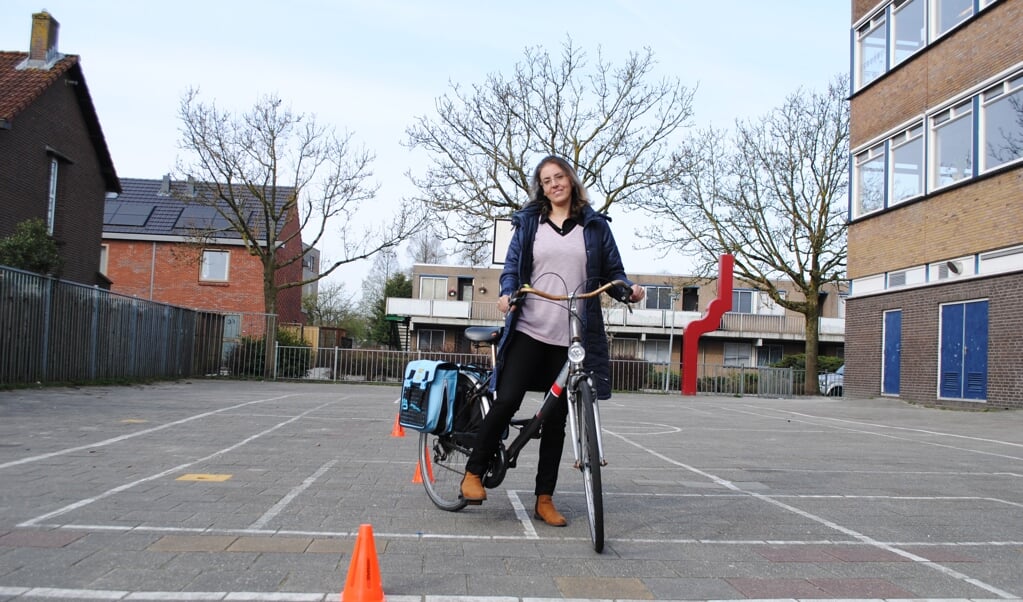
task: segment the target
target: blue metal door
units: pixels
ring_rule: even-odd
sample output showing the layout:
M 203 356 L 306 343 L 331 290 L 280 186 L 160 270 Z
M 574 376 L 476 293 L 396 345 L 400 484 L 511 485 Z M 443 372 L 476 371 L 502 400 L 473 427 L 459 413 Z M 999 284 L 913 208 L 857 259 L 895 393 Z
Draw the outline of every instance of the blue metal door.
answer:
M 900 391 L 901 330 L 901 310 L 893 310 L 884 312 L 882 383 L 882 393 L 888 395 L 898 395 Z
M 942 398 L 986 400 L 988 331 L 988 301 L 976 301 L 967 303 L 944 305 L 941 309 L 941 331 L 940 348 L 941 358 L 939 370 L 939 393 Z

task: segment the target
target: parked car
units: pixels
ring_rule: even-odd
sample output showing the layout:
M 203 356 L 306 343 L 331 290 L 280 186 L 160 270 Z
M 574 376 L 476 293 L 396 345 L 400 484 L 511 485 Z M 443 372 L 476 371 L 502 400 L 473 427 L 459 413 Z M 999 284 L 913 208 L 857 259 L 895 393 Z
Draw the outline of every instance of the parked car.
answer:
M 819 387 L 821 394 L 829 396 L 842 396 L 843 392 L 844 364 L 834 372 L 826 372 L 819 375 Z

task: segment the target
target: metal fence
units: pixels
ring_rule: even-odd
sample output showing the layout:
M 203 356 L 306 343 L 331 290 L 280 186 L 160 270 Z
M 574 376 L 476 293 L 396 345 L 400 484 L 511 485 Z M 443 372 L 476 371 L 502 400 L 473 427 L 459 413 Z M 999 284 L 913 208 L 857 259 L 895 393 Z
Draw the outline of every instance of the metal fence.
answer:
M 489 352 L 463 354 L 439 352 L 393 351 L 307 346 L 285 346 L 275 343 L 276 316 L 267 314 L 198 311 L 120 295 L 96 288 L 0 266 L 0 385 L 107 382 L 198 377 L 247 379 L 385 383 L 401 383 L 404 367 L 411 360 L 434 359 L 491 368 Z M 803 394 L 802 372 L 787 368 L 737 367 L 703 364 L 698 367 L 698 392 L 731 395 L 790 396 Z M 673 393 L 681 390 L 678 368 L 665 362 L 613 359 L 611 363 L 612 387 L 617 390 Z
M 279 380 L 308 380 L 348 382 L 398 383 L 402 381 L 404 365 L 413 360 L 428 359 L 475 365 L 488 369 L 492 366 L 489 354 L 470 354 L 392 351 L 294 346 L 276 346 L 277 367 L 272 378 Z M 786 397 L 801 393 L 803 389 L 803 371 L 786 368 L 730 366 L 699 364 L 696 390 L 701 393 L 743 396 Z M 630 391 L 676 393 L 682 389 L 678 370 L 665 364 L 639 360 L 612 359 L 611 364 L 612 387 L 618 391 Z
M 0 266 L 0 384 L 66 383 L 130 379 L 173 378 L 190 376 L 197 351 L 196 341 L 201 323 L 197 312 L 116 295 L 104 290 L 59 280 Z

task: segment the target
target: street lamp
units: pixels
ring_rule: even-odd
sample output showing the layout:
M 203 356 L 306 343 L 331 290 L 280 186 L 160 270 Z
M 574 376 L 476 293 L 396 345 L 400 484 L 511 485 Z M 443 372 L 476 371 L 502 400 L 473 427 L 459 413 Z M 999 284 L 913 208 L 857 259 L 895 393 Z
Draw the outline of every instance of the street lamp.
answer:
M 672 365 L 673 336 L 675 325 L 675 304 L 678 299 L 678 295 L 673 291 L 669 298 L 670 302 L 669 309 L 671 312 L 671 324 L 669 332 L 669 340 L 668 357 L 666 367 L 664 385 L 664 391 L 668 392 L 669 388 Z

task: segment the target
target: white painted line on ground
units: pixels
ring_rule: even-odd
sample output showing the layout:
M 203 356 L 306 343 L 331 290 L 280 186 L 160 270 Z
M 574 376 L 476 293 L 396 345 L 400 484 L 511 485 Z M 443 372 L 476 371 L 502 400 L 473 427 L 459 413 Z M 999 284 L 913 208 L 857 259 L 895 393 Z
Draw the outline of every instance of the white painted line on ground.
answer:
M 130 489 L 140 484 L 162 478 L 234 450 L 302 418 L 308 414 L 316 411 L 333 403 L 329 402 L 315 407 L 254 435 L 248 437 L 235 444 L 222 449 L 206 456 L 161 472 L 111 489 L 96 496 L 84 499 L 61 508 L 18 524 L 18 527 L 32 526 L 88 505 L 102 499 Z
M 810 419 L 834 422 L 842 422 L 881 429 L 885 428 L 936 436 L 941 436 L 993 443 L 1016 447 L 1023 447 L 1021 444 L 991 439 L 986 439 L 955 434 L 879 424 L 816 416 L 796 412 L 780 410 L 771 411 L 793 416 L 802 416 L 803 420 L 792 418 L 791 420 L 805 424 L 816 426 L 827 426 L 832 429 L 886 438 L 980 455 L 995 457 L 1019 461 L 1023 461 L 1023 457 L 1008 455 L 924 440 L 916 439 L 857 428 L 823 424 L 810 421 Z M 742 410 L 735 408 L 721 408 L 733 412 L 756 416 L 763 418 L 771 418 L 780 419 L 776 415 L 766 414 L 758 411 Z
M 508 490 L 507 493 L 516 515 L 523 527 L 526 539 L 540 539 L 527 510 L 523 504 L 517 490 Z
M 145 435 L 195 420 L 205 418 L 220 413 L 233 410 L 250 405 L 264 403 L 301 395 L 303 394 L 289 394 L 276 397 L 247 402 L 196 415 L 151 428 L 97 442 L 24 458 L 0 464 L 0 469 L 6 468 L 42 460 L 71 453 L 103 447 L 133 438 Z
M 331 460 L 325 464 L 312 475 L 306 479 L 299 485 L 294 488 L 250 526 L 251 529 L 262 529 L 266 524 L 280 513 L 293 500 L 310 486 L 321 476 L 337 463 L 337 460 Z
M 340 593 L 229 592 L 143 591 L 132 592 L 111 590 L 0 587 L 0 595 L 22 596 L 28 598 L 73 599 L 103 599 L 139 601 L 218 600 L 241 602 L 324 602 L 338 598 Z M 568 602 L 563 598 L 516 597 L 506 596 L 413 595 L 385 595 L 386 602 Z M 1005 602 L 1000 599 L 968 598 L 937 598 L 892 599 L 842 598 L 843 602 Z M 570 602 L 623 602 L 611 599 L 589 599 L 573 598 Z M 737 599 L 710 599 L 710 602 L 750 602 L 751 598 Z M 821 602 L 820 599 L 801 599 L 795 598 L 783 602 Z M 663 602 L 685 602 L 667 600 Z
M 745 490 L 730 481 L 669 457 L 612 431 L 605 432 L 663 461 L 699 475 L 733 491 L 744 493 L 753 498 L 767 503 L 827 527 L 867 544 L 903 557 L 919 564 L 933 569 L 949 577 L 968 583 L 1004 599 L 1017 599 L 1021 597 L 975 578 L 892 545 L 886 544 L 854 530 L 762 494 Z

